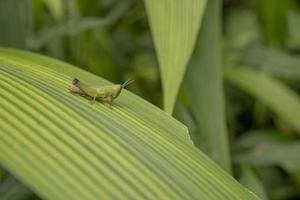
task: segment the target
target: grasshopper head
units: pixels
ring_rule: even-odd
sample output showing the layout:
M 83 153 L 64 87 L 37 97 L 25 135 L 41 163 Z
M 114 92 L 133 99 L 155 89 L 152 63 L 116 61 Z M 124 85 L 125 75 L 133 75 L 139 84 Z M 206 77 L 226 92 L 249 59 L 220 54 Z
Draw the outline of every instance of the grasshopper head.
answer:
M 130 79 L 129 79 L 122 84 L 123 85 L 118 84 L 113 87 L 115 87 L 114 90 L 115 91 L 113 95 L 113 99 L 117 98 L 121 92 L 123 88 L 124 88 L 128 85 L 134 81 Z
M 123 88 L 122 86 L 123 85 L 117 84 L 113 86 L 113 92 L 114 90 L 113 95 L 113 99 L 117 98 L 121 92 Z
M 73 85 L 77 85 L 80 81 L 76 78 L 74 78 L 72 82 Z

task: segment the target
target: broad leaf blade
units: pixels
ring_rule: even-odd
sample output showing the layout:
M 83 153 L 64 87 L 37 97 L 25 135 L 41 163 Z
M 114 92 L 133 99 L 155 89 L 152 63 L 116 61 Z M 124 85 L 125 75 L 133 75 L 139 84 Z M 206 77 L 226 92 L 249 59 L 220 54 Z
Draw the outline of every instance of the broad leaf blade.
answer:
M 189 59 L 193 50 L 200 25 L 206 2 L 206 0 L 187 0 L 179 2 L 172 0 L 145 0 L 146 7 L 154 41 L 159 62 L 161 73 L 164 96 L 164 109 L 171 114 L 174 106 L 179 88 Z
M 29 53 L 4 49 L 0 49 L 0 105 L 1 109 L 0 134 L 0 162 L 5 168 L 18 177 L 42 197 L 46 199 L 184 199 L 259 199 L 244 188 L 191 144 L 186 128 L 181 124 L 159 109 L 130 93 L 125 90 L 116 101 L 112 111 L 107 105 L 99 102 L 93 105 L 89 104 L 87 99 L 75 95 L 69 94 L 67 88 L 74 76 L 94 84 L 108 84 L 103 79 L 62 62 Z

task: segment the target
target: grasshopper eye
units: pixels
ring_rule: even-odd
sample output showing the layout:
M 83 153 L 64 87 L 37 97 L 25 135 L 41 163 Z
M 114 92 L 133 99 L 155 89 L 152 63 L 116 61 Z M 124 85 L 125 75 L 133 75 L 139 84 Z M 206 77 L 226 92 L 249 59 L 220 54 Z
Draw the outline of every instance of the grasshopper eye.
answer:
M 79 83 L 79 80 L 76 78 L 74 78 L 72 82 L 73 85 L 75 85 Z

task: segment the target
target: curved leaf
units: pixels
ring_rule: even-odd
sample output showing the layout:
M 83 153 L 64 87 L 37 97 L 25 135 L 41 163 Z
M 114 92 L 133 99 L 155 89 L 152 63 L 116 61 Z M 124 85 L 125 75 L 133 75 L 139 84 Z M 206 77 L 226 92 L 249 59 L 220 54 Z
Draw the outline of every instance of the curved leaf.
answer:
M 257 67 L 261 70 L 271 73 L 281 78 L 299 80 L 300 78 L 300 57 L 296 55 L 292 55 L 285 52 L 279 49 L 272 48 L 268 48 L 263 46 L 253 46 L 253 47 L 245 49 L 242 54 L 241 62 L 245 64 L 246 66 Z
M 289 88 L 283 83 L 264 72 L 257 70 L 249 69 L 245 67 L 227 67 L 224 74 L 226 79 L 238 87 L 247 92 L 262 102 L 273 111 L 282 119 L 292 127 L 300 134 L 300 125 L 299 121 L 300 117 L 300 99 L 296 92 L 295 92 Z
M 243 150 L 235 154 L 234 159 L 237 163 L 245 165 L 249 165 L 258 167 L 279 166 L 283 169 L 290 173 L 295 173 L 300 170 L 300 162 L 298 153 L 300 150 L 300 141 L 287 140 L 282 138 L 282 133 L 274 133 L 269 130 L 255 130 L 257 131 L 252 131 L 247 135 L 240 138 L 239 143 L 240 146 Z
M 116 101 L 112 110 L 106 105 L 100 102 L 90 105 L 88 100 L 80 96 L 69 94 L 67 88 L 74 76 L 93 84 L 104 84 L 108 82 L 80 69 L 56 60 L 25 52 L 6 49 L 0 49 L 0 119 L 0 163 L 8 170 L 29 186 L 42 197 L 46 199 L 206 199 L 215 200 L 226 199 L 237 200 L 258 199 L 191 144 L 186 127 L 164 112 L 125 90 Z
M 203 14 L 206 2 L 206 0 L 187 0 L 178 2 L 173 0 L 145 0 L 146 7 L 151 28 L 159 62 L 160 66 L 164 97 L 164 109 L 171 114 L 174 106 L 179 88 L 187 65 L 189 59 L 193 50 Z

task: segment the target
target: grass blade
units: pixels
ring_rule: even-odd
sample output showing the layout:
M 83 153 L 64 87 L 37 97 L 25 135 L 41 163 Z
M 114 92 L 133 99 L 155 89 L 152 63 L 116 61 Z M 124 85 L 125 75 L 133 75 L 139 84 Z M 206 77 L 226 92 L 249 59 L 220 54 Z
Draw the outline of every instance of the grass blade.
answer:
M 25 44 L 26 36 L 29 34 L 31 27 L 30 1 L 28 0 L 21 1 L 17 0 L 0 0 L 0 24 L 1 28 L 0 35 L 0 46 L 15 47 L 21 48 L 25 48 Z
M 260 197 L 263 199 L 261 200 L 267 200 L 269 199 L 266 193 L 266 191 L 262 183 L 258 177 L 255 173 L 253 169 L 248 166 L 242 166 L 241 173 L 240 182 L 245 186 L 249 188 Z
M 224 99 L 222 73 L 221 62 L 221 46 L 220 42 L 221 36 L 221 6 L 222 2 L 219 0 L 208 1 L 206 11 L 203 20 L 195 53 L 192 58 L 191 63 L 187 71 L 186 78 L 188 88 L 190 105 L 197 122 L 200 132 L 206 140 L 208 148 L 208 154 L 226 170 L 229 172 L 231 171 L 231 165 L 227 134 L 224 107 Z
M 159 62 L 163 87 L 164 99 L 164 109 L 171 114 L 173 110 L 179 88 L 189 59 L 193 50 L 200 25 L 206 2 L 206 0 L 186 0 L 179 3 L 173 0 L 145 0 L 146 7 L 154 41 Z
M 291 0 L 281 1 L 275 0 L 277 1 L 271 0 L 262 0 L 258 2 L 258 9 L 261 21 L 264 36 L 267 43 L 272 46 L 276 46 L 280 47 L 284 46 L 287 34 L 287 14 L 290 8 L 291 8 L 292 2 Z

